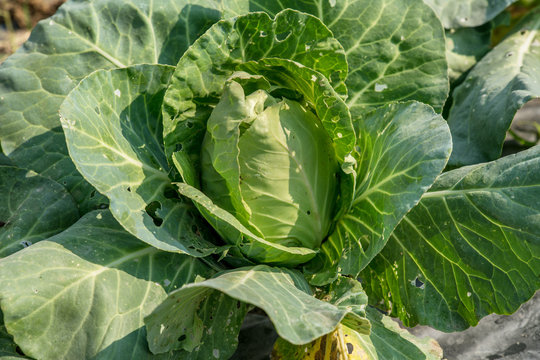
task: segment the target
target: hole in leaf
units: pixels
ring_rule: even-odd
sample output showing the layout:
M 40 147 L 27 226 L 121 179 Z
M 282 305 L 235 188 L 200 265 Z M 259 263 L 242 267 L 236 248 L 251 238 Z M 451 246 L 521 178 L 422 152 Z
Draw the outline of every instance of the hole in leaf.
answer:
M 164 192 L 164 196 L 169 199 L 180 199 L 178 192 L 174 186 L 170 185 L 169 185 L 165 187 Z
M 25 248 L 26 248 L 32 245 L 32 242 L 25 240 L 23 242 L 22 240 L 20 244 Z
M 283 41 L 288 38 L 291 34 L 291 32 L 290 30 L 288 31 L 276 34 L 275 37 L 277 41 Z
M 129 192 L 131 192 L 131 188 L 129 186 L 126 190 Z
M 20 355 L 22 356 L 26 356 L 22 350 L 18 345 L 16 348 L 16 352 Z
M 181 151 L 183 149 L 183 145 L 180 143 L 176 144 L 176 148 L 175 146 L 176 151 Z
M 310 209 L 309 211 L 308 209 L 306 213 L 308 214 L 306 215 L 308 215 L 312 214 L 311 213 Z
M 418 288 L 423 288 L 424 284 L 424 282 L 423 282 L 417 277 L 414 281 L 414 286 L 416 286 Z
M 6 223 L 2 221 L 0 221 L 0 228 L 6 225 Z
M 528 32 L 525 30 L 521 30 L 520 33 L 522 35 L 524 35 Z
M 186 339 L 186 335 L 184 334 L 182 335 L 178 338 L 179 343 L 180 342 L 181 342 L 185 340 Z
M 93 190 L 90 194 L 90 198 L 91 198 L 95 197 L 96 193 L 96 190 Z
M 331 83 L 339 83 L 341 80 L 341 71 L 335 71 L 333 72 L 332 72 L 329 79 Z
M 351 354 L 353 353 L 354 349 L 354 347 L 352 343 L 346 343 L 348 353 Z
M 192 128 L 193 127 L 193 123 L 188 121 L 187 123 L 186 121 L 186 125 L 188 128 Z
M 163 221 L 164 220 L 157 215 L 157 211 L 161 209 L 161 203 L 157 201 L 154 201 L 152 202 L 146 206 L 145 210 L 148 215 L 153 219 L 154 224 L 158 227 L 162 225 Z

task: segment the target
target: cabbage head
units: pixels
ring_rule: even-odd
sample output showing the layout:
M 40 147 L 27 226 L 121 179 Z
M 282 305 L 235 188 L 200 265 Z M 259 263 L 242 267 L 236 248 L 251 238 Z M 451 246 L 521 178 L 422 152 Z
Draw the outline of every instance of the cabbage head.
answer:
M 333 209 L 338 191 L 337 173 L 339 169 L 332 142 L 317 116 L 307 107 L 294 100 L 274 97 L 264 90 L 259 89 L 247 94 L 241 84 L 232 79 L 226 83 L 221 99 L 209 118 L 201 152 L 202 169 L 201 178 L 202 191 L 219 206 L 233 214 L 251 231 L 269 242 L 291 247 L 319 248 L 330 227 Z M 231 150 L 233 154 L 223 153 Z

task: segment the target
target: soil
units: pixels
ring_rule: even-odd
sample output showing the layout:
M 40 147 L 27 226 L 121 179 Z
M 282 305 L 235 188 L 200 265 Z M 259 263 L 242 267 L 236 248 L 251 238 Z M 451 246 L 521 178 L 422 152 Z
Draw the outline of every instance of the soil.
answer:
M 450 360 L 540 360 L 540 291 L 535 296 L 521 307 L 517 312 L 509 316 L 497 315 L 490 315 L 482 319 L 477 326 L 458 333 L 445 333 L 423 326 L 419 326 L 409 330 L 414 334 L 421 337 L 429 336 L 438 341 L 444 351 L 445 359 Z
M 66 0 L 0 0 L 0 62 L 15 51 L 28 37 L 32 28 L 36 25 L 39 20 L 46 18 L 54 14 L 58 7 Z
M 31 29 L 36 25 L 38 21 L 54 14 L 58 7 L 66 0 L 0 0 L 0 9 L 4 14 L 2 23 L 6 23 L 5 17 L 7 12 L 15 29 Z

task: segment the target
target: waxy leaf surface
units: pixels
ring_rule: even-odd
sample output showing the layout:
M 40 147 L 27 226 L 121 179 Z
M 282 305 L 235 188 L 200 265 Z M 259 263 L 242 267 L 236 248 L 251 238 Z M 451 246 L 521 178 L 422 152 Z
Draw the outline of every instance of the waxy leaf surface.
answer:
M 376 304 L 381 300 L 393 316 L 399 316 L 405 325 L 426 324 L 444 331 L 457 331 L 476 324 L 480 318 L 491 313 L 510 314 L 533 295 L 540 286 L 540 179 L 540 145 L 528 150 L 488 163 L 458 169 L 443 174 L 423 197 L 419 204 L 403 219 L 392 235 L 387 245 L 361 275 L 371 303 Z
M 447 55 L 449 70 L 449 76 L 452 86 L 483 57 L 491 48 L 491 39 L 492 27 L 488 25 L 474 28 L 463 28 L 447 30 L 446 33 Z
M 315 15 L 325 23 L 344 47 L 349 67 L 349 73 L 346 82 L 349 92 L 348 104 L 355 120 L 366 111 L 393 101 L 417 100 L 433 106 L 437 112 L 441 112 L 448 93 L 448 80 L 443 27 L 429 6 L 418 0 L 353 0 L 331 1 L 307 0 L 289 0 L 277 1 L 246 0 L 238 2 L 244 5 L 238 7 L 247 12 L 248 2 L 250 11 L 261 10 L 273 15 L 285 8 L 292 8 Z M 234 11 L 234 7 L 223 11 Z
M 10 166 L 0 166 L 0 258 L 5 257 L 37 242 L 59 233 L 77 221 L 79 217 L 77 206 L 73 198 L 64 187 L 54 181 L 41 176 L 32 171 Z
M 190 155 L 198 172 L 200 148 L 206 129 L 206 123 L 214 106 L 219 102 L 225 83 L 241 64 L 251 61 L 258 61 L 264 58 L 278 58 L 297 62 L 308 68 L 315 70 L 312 75 L 323 74 L 310 82 L 315 84 L 324 80 L 323 87 L 332 87 L 345 96 L 343 81 L 347 74 L 347 65 L 343 49 L 327 27 L 316 18 L 310 15 L 290 10 L 279 13 L 273 20 L 265 13 L 253 13 L 217 23 L 194 43 L 179 62 L 164 99 L 163 115 L 164 121 L 164 141 L 166 153 L 169 155 L 180 149 Z M 322 77 L 330 79 L 331 83 L 326 82 Z
M 148 329 L 149 344 L 161 343 L 156 350 L 167 351 L 175 348 L 179 336 L 183 335 L 182 325 L 186 315 L 183 311 L 192 311 L 197 308 L 191 302 L 201 302 L 197 297 L 201 294 L 216 291 L 223 292 L 228 296 L 242 302 L 254 305 L 264 310 L 272 321 L 279 335 L 290 342 L 296 344 L 304 344 L 333 331 L 344 318 L 354 319 L 367 325 L 366 331 L 369 331 L 368 321 L 345 307 L 341 308 L 313 297 L 309 286 L 301 273 L 295 271 L 262 265 L 252 267 L 240 268 L 222 273 L 208 280 L 187 285 L 171 294 L 145 321 Z M 164 339 L 168 339 L 168 343 L 164 343 Z
M 500 155 L 506 134 L 518 109 L 531 99 L 540 96 L 540 7 L 528 15 L 515 29 L 511 34 L 491 51 L 473 68 L 464 81 L 453 93 L 454 102 L 449 114 L 448 123 L 451 129 L 454 148 L 449 164 L 453 166 L 469 165 L 497 159 Z
M 141 320 L 166 298 L 166 293 L 194 280 L 197 275 L 209 276 L 211 272 L 194 258 L 183 255 L 162 252 L 141 242 L 122 229 L 108 211 L 94 211 L 86 215 L 66 231 L 5 258 L 0 264 L 0 302 L 3 310 L 5 326 L 26 355 L 41 359 L 80 359 L 84 358 L 115 359 L 120 357 L 143 359 L 152 359 L 145 341 L 145 329 Z
M 423 0 L 432 7 L 440 18 L 445 28 L 449 29 L 453 28 L 470 27 L 478 26 L 486 23 L 494 18 L 508 6 L 518 0 L 430 0 Z
M 162 250 L 187 253 L 193 256 L 203 256 L 220 250 L 202 237 L 204 225 L 196 212 L 188 202 L 178 198 L 169 178 L 170 171 L 162 147 L 161 107 L 165 91 L 174 67 L 162 65 L 141 65 L 122 69 L 98 71 L 86 78 L 67 97 L 60 110 L 61 118 L 71 156 L 81 174 L 98 190 L 110 199 L 110 210 L 117 220 L 130 232 L 142 240 Z
M 189 45 L 213 23 L 221 17 L 215 1 L 129 0 L 99 0 L 89 1 L 76 0 L 65 3 L 54 16 L 39 23 L 24 46 L 0 66 L 0 140 L 3 151 L 20 167 L 26 167 L 66 185 L 85 213 L 103 202 L 103 197 L 91 197 L 93 188 L 82 179 L 69 158 L 58 116 L 58 109 L 66 95 L 77 85 L 80 80 L 95 70 L 129 66 L 133 64 L 150 63 L 175 64 Z
M 385 245 L 392 231 L 408 211 L 416 205 L 422 195 L 431 186 L 446 164 L 451 148 L 450 134 L 445 121 L 428 106 L 415 102 L 386 105 L 364 117 L 360 131 L 358 147 L 359 151 L 357 170 L 357 182 L 354 199 L 349 210 L 339 221 L 335 230 L 321 248 L 321 252 L 308 266 L 307 270 L 316 274 L 311 282 L 318 284 L 326 283 L 333 278 L 338 265 L 341 273 L 356 276 L 377 254 Z

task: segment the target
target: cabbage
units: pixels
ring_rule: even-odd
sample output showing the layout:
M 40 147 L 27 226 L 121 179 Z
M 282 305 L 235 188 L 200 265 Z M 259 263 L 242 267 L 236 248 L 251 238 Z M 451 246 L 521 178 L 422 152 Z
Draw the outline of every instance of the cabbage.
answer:
M 226 84 L 220 101 L 209 118 L 201 152 L 202 170 L 201 175 L 202 191 L 218 205 L 236 215 L 246 227 L 268 241 L 286 246 L 304 247 L 317 250 L 328 232 L 338 191 L 337 173 L 339 169 L 331 139 L 314 113 L 297 101 L 275 98 L 263 90 L 257 90 L 247 95 L 239 82 L 231 81 Z M 237 145 L 231 148 L 237 152 L 233 162 L 228 161 L 229 153 L 224 156 L 220 142 L 230 142 L 232 137 Z

